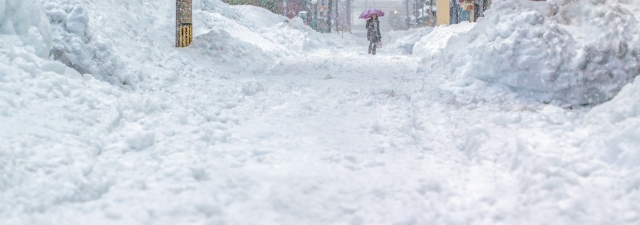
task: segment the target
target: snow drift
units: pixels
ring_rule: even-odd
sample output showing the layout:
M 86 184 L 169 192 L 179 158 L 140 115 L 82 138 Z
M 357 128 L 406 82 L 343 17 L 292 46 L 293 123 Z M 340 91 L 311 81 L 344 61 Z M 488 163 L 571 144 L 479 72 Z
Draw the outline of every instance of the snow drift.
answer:
M 124 162 L 117 159 L 129 153 L 138 153 L 158 150 L 158 144 L 169 139 L 194 141 L 207 146 L 227 141 L 230 127 L 236 122 L 236 116 L 229 113 L 247 95 L 260 91 L 260 83 L 246 88 L 246 82 L 227 79 L 233 74 L 218 72 L 226 67 L 249 75 L 252 68 L 216 62 L 217 57 L 225 57 L 232 62 L 243 62 L 245 55 L 270 56 L 268 61 L 303 50 L 307 43 L 321 43 L 295 20 L 288 23 L 271 14 L 268 21 L 256 21 L 250 18 L 260 9 L 250 8 L 248 13 L 239 13 L 241 7 L 230 7 L 218 0 L 196 1 L 194 17 L 202 39 L 206 39 L 206 34 L 221 31 L 205 28 L 206 18 L 218 21 L 207 25 L 226 29 L 230 38 L 216 41 L 234 47 L 224 55 L 214 54 L 216 50 L 202 55 L 198 51 L 208 51 L 197 46 L 181 49 L 173 48 L 174 30 L 175 0 L 158 1 L 30 0 L 0 0 L 0 115 L 0 224 L 50 224 L 54 221 L 64 221 L 65 215 L 54 212 L 57 206 L 91 202 L 117 190 L 113 185 L 119 179 L 114 171 L 120 166 L 100 164 L 98 158 L 113 154 L 115 160 L 106 164 Z M 188 145 L 166 148 L 179 155 Z M 195 128 L 201 135 L 181 131 L 183 126 Z M 236 54 L 242 48 L 256 50 L 245 54 Z M 73 217 L 74 221 L 86 220 L 86 216 Z M 206 90 L 196 96 L 193 89 Z M 198 77 L 198 82 L 190 82 L 189 77 Z M 242 39 L 243 35 L 261 39 Z M 169 141 L 166 143 L 184 143 L 181 141 Z
M 83 74 L 91 74 L 100 80 L 126 88 L 133 88 L 140 79 L 125 72 L 122 64 L 124 64 L 120 58 L 112 53 L 113 45 L 105 40 L 99 35 L 94 35 L 93 29 L 89 25 L 90 19 L 87 10 L 82 4 L 74 3 L 66 1 L 60 4 L 45 0 L 42 2 L 46 10 L 54 37 L 54 44 L 50 51 L 55 60 L 59 61 Z
M 586 126 L 591 128 L 589 134 L 590 138 L 583 148 L 594 152 L 598 152 L 604 162 L 607 162 L 614 166 L 626 169 L 639 171 L 640 165 L 640 100 L 637 99 L 640 94 L 640 82 L 635 82 L 632 84 L 625 86 L 619 94 L 612 100 L 592 109 L 586 116 Z M 630 180 L 631 189 L 640 189 L 640 176 Z
M 419 56 L 425 56 L 422 61 L 428 61 L 434 63 L 438 63 L 439 57 L 442 53 L 442 50 L 446 47 L 449 40 L 455 38 L 461 35 L 466 35 L 467 32 L 475 26 L 475 23 L 463 23 L 445 27 L 446 26 L 442 26 L 434 28 L 433 31 L 424 36 L 413 46 L 413 53 Z
M 39 4 L 35 4 L 32 0 L 27 1 L 19 0 L 5 0 L 0 3 L 0 33 L 0 48 L 10 51 L 17 51 L 11 47 L 25 47 L 24 50 L 41 57 L 47 57 L 52 43 L 51 36 L 48 23 L 43 15 L 42 11 Z
M 530 96 L 543 102 L 549 102 L 562 106 L 596 104 L 609 100 L 618 93 L 623 86 L 631 82 L 640 69 L 638 61 L 638 24 L 634 16 L 615 0 L 589 0 L 540 2 L 520 0 L 495 1 L 485 15 L 471 31 L 450 40 L 443 52 L 441 60 L 448 63 L 461 77 L 473 77 L 487 82 L 507 85 L 522 95 Z
M 213 62 L 227 64 L 229 68 L 250 69 L 254 71 L 260 71 L 275 65 L 281 57 L 292 55 L 319 45 L 314 31 L 303 25 L 299 18 L 290 20 L 262 8 L 251 6 L 230 6 L 217 1 L 208 0 L 202 3 L 205 10 L 196 10 L 194 14 L 197 29 L 192 48 L 197 50 L 200 55 L 207 56 Z M 216 5 L 210 9 L 211 5 Z
M 68 95 L 69 91 L 59 85 L 60 82 L 65 83 L 66 76 L 81 75 L 59 62 L 48 60 L 49 52 L 52 46 L 52 34 L 47 20 L 41 5 L 32 0 L 10 0 L 0 2 L 0 35 L 0 115 L 8 116 L 14 113 L 16 109 L 30 104 L 31 100 L 51 98 Z
M 427 27 L 422 28 L 405 30 L 391 31 L 385 34 L 384 47 L 387 48 L 393 49 L 393 51 L 402 54 L 413 54 L 414 47 L 417 42 L 421 40 L 424 36 L 428 35 L 435 28 Z
M 56 1 L 40 0 L 28 7 L 44 8 L 46 16 L 40 13 L 43 25 L 47 26 L 48 47 L 41 47 L 42 55 L 48 55 L 83 74 L 90 74 L 96 78 L 127 90 L 144 89 L 151 82 L 159 80 L 174 80 L 173 74 L 183 74 L 186 68 L 192 68 L 197 64 L 217 64 L 221 71 L 236 68 L 248 68 L 258 72 L 278 62 L 280 58 L 322 45 L 325 38 L 303 25 L 301 19 L 287 20 L 264 9 L 251 6 L 230 6 L 218 0 L 193 0 L 194 44 L 186 49 L 173 48 L 174 31 L 175 1 L 168 0 L 158 1 L 133 1 L 117 0 L 112 2 L 83 0 L 60 0 Z M 149 68 L 157 67 L 157 61 L 171 61 L 176 65 L 164 66 L 170 73 L 150 73 Z M 176 67 L 180 63 L 183 67 Z
M 413 31 L 388 34 L 387 44 L 376 57 L 366 54 L 366 38 L 360 35 L 358 43 L 346 36 L 313 33 L 297 19 L 286 22 L 280 17 L 251 6 L 229 6 L 217 0 L 194 1 L 194 21 L 197 37 L 193 47 L 173 48 L 174 0 L 151 1 L 41 0 L 11 1 L 1 0 L 0 49 L 0 220 L 2 224 L 132 224 L 518 224 L 639 224 L 640 199 L 639 128 L 640 124 L 639 83 L 628 85 L 610 101 L 589 109 L 565 109 L 519 97 L 515 93 L 486 87 L 487 82 L 477 80 L 464 59 L 494 61 L 457 49 L 463 41 L 476 42 L 486 36 L 470 23 Z M 542 14 L 571 36 L 562 40 L 580 47 L 586 43 L 599 44 L 580 37 L 576 20 L 566 11 L 561 18 Z M 417 57 L 390 53 L 422 37 L 413 50 L 426 59 L 421 62 L 452 63 L 455 70 L 425 70 Z M 452 80 L 472 83 L 473 87 L 448 87 Z M 510 46 L 508 40 L 498 37 L 489 46 Z M 505 73 L 518 70 L 499 63 Z M 495 61 L 512 60 L 494 53 Z M 476 50 L 496 51 L 474 44 Z M 539 25 L 517 25 L 535 30 Z M 478 37 L 468 39 L 469 30 Z

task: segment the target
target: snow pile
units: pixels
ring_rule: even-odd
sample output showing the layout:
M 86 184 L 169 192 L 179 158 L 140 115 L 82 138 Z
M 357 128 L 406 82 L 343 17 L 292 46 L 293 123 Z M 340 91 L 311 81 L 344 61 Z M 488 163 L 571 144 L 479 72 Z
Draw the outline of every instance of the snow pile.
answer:
M 425 36 L 432 32 L 434 28 L 429 27 L 420 28 L 405 30 L 392 31 L 386 34 L 384 43 L 389 43 L 384 46 L 386 48 L 394 49 L 397 53 L 412 54 L 415 44 L 419 41 Z
M 278 59 L 303 50 L 307 35 L 305 31 L 293 28 L 285 18 L 262 8 L 251 6 L 229 6 L 225 4 L 214 4 L 219 6 L 210 11 L 206 10 L 194 12 L 194 18 L 198 23 L 194 22 L 197 27 L 196 37 L 193 44 L 193 48 L 197 49 L 200 54 L 209 56 L 214 62 L 227 64 L 232 68 L 248 68 L 255 71 L 262 70 L 276 63 Z M 211 5 L 220 1 L 207 1 L 205 6 Z M 198 32 L 206 32 L 200 36 Z
M 73 69 L 59 62 L 47 60 L 52 43 L 52 35 L 44 11 L 36 0 L 10 0 L 0 2 L 0 33 L 0 106 L 0 139 L 2 143 L 0 150 L 0 192 L 3 193 L 0 208 L 0 214 L 3 223 L 16 223 L 13 218 L 7 216 L 15 213 L 40 211 L 45 207 L 60 201 L 64 201 L 62 197 L 69 196 L 70 200 L 81 201 L 97 194 L 93 188 L 85 186 L 88 191 L 79 194 L 65 191 L 62 187 L 72 178 L 66 177 L 67 173 L 58 171 L 52 172 L 58 159 L 67 156 L 82 157 L 75 148 L 70 149 L 68 144 L 72 139 L 63 137 L 58 131 L 64 126 L 53 125 L 52 121 L 60 121 L 60 117 L 67 118 L 74 118 L 79 109 L 95 108 L 95 100 L 90 97 L 100 95 L 81 91 L 86 88 L 85 79 L 91 80 L 91 76 L 83 77 Z M 21 200 L 17 196 L 35 196 L 40 204 L 34 204 L 33 199 Z M 82 137 L 85 133 L 72 128 L 65 131 Z M 37 171 L 46 166 L 50 166 L 40 176 Z M 49 139 L 51 133 L 57 133 L 59 139 Z M 91 120 L 92 115 L 82 114 L 85 119 Z M 44 122 L 49 125 L 34 125 L 37 121 Z M 71 98 L 75 98 L 72 104 L 64 104 Z M 62 191 L 56 195 L 50 192 Z M 99 186 L 100 181 L 92 180 Z M 69 122 L 75 125 L 79 121 Z M 59 111 L 66 111 L 64 115 Z
M 590 1 L 565 1 L 537 2 L 521 0 L 495 1 L 491 8 L 470 32 L 450 40 L 443 54 L 442 63 L 449 63 L 459 76 L 477 78 L 487 82 L 507 85 L 523 95 L 562 106 L 596 104 L 609 100 L 625 85 L 632 81 L 640 69 L 638 62 L 638 46 L 636 40 L 638 33 L 638 23 L 631 13 L 614 0 Z
M 8 116 L 15 113 L 15 109 L 25 105 L 20 96 L 27 97 L 44 98 L 68 95 L 68 90 L 53 88 L 51 83 L 65 82 L 63 78 L 59 80 L 50 75 L 59 74 L 66 75 L 71 74 L 80 75 L 58 62 L 52 62 L 47 60 L 52 43 L 51 33 L 48 22 L 40 5 L 31 0 L 10 0 L 1 2 L 0 15 L 0 58 L 0 115 Z M 38 91 L 25 91 L 38 86 Z M 39 78 L 41 82 L 34 82 L 33 78 Z
M 297 18 L 285 23 L 282 17 L 248 6 L 231 7 L 216 0 L 195 1 L 196 44 L 188 48 L 174 48 L 174 1 L 86 0 L 2 1 L 2 15 L 0 54 L 0 211 L 0 224 L 125 224 L 521 224 L 637 224 L 640 219 L 640 172 L 639 168 L 640 84 L 627 85 L 613 100 L 591 109 L 565 109 L 533 100 L 499 88 L 487 88 L 487 83 L 468 76 L 460 77 L 465 67 L 430 72 L 427 76 L 414 70 L 427 63 L 450 63 L 461 66 L 463 53 L 453 51 L 473 27 L 473 23 L 411 31 L 404 37 L 389 32 L 386 46 L 376 57 L 366 54 L 366 38 L 312 33 Z M 387 47 L 416 42 L 415 53 L 425 59 L 408 55 L 386 54 Z M 96 74 L 80 74 L 63 63 L 57 52 Z M 451 80 L 469 82 L 476 88 L 448 86 Z M 110 64 L 117 66 L 114 74 L 104 73 Z M 23 24 L 15 18 L 37 18 Z M 82 55 L 98 54 L 87 62 Z M 116 78 L 116 86 L 103 81 Z M 127 84 L 119 84 L 121 74 Z
M 27 1 L 19 0 L 5 0 L 0 3 L 0 34 L 0 46 L 5 52 L 8 51 L 15 54 L 22 54 L 15 52 L 20 50 L 11 47 L 20 47 L 29 53 L 45 58 L 48 56 L 51 45 L 51 34 L 48 23 L 43 15 L 42 10 L 39 4 L 35 4 L 32 0 Z
M 67 1 L 62 1 L 62 3 L 55 3 L 51 1 L 43 0 L 42 2 L 47 12 L 54 36 L 54 45 L 51 51 L 54 59 L 61 62 L 83 74 L 91 74 L 97 78 L 115 85 L 131 88 L 139 82 L 139 78 L 124 73 L 121 59 L 112 53 L 112 44 L 104 40 L 101 36 L 93 34 L 91 27 L 89 27 L 89 18 L 87 10 L 80 4 Z
M 301 18 L 288 19 L 280 15 L 274 14 L 266 9 L 248 5 L 242 5 L 230 6 L 218 0 L 203 0 L 194 2 L 194 28 L 196 37 L 192 48 L 197 49 L 199 54 L 207 56 L 213 62 L 226 64 L 230 70 L 239 69 L 245 70 L 247 68 L 257 73 L 274 66 L 284 57 L 319 49 L 323 46 L 341 47 L 358 42 L 353 35 L 347 34 L 336 35 L 336 33 L 328 34 L 319 33 L 304 24 Z
M 462 22 L 464 23 L 450 25 L 452 26 L 443 26 L 435 27 L 433 31 L 424 36 L 417 42 L 413 48 L 413 53 L 419 56 L 423 56 L 431 60 L 435 59 L 447 45 L 448 41 L 454 37 L 458 37 L 459 35 L 463 35 L 475 26 L 475 23 Z
M 224 71 L 243 71 L 247 68 L 256 72 L 264 71 L 283 57 L 318 48 L 327 44 L 345 43 L 349 40 L 340 40 L 337 35 L 324 36 L 303 25 L 300 19 L 286 21 L 284 17 L 272 13 L 264 9 L 251 6 L 230 6 L 218 0 L 193 0 L 194 44 L 186 49 L 174 48 L 175 30 L 175 1 L 168 0 L 158 1 L 137 1 L 115 0 L 110 2 L 85 0 L 40 0 L 49 20 L 53 38 L 53 47 L 46 50 L 56 60 L 61 62 L 83 74 L 91 74 L 96 78 L 129 90 L 152 88 L 158 87 L 148 83 L 153 81 L 174 82 L 177 74 L 184 74 L 187 69 L 195 68 L 199 64 L 210 64 Z M 166 69 L 163 73 L 152 72 L 157 66 Z M 168 63 L 160 66 L 159 61 Z
M 587 125 L 592 128 L 589 134 L 590 139 L 585 146 L 591 150 L 602 154 L 602 160 L 618 167 L 631 170 L 631 171 L 640 169 L 640 128 L 640 101 L 638 97 L 640 94 L 640 82 L 635 82 L 632 84 L 628 85 L 612 100 L 595 108 L 588 113 L 586 117 Z M 640 189 L 640 176 L 630 179 L 630 190 L 636 189 Z

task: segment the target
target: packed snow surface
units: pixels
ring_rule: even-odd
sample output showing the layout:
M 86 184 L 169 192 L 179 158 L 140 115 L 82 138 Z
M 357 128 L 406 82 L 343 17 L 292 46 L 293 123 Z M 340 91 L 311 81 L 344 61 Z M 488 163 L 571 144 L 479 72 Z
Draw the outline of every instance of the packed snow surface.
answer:
M 252 6 L 229 6 L 217 0 L 194 0 L 195 41 L 190 48 L 173 48 L 174 0 L 137 1 L 121 0 L 0 0 L 0 224 L 433 224 L 640 224 L 640 82 L 632 82 L 638 25 L 629 12 L 638 13 L 639 4 L 608 1 L 551 2 L 546 10 L 538 3 L 511 0 L 498 3 L 482 22 L 383 34 L 384 47 L 374 56 L 366 54 L 367 40 L 362 34 L 323 34 L 312 31 L 298 19 L 289 20 Z M 610 9 L 617 9 L 592 22 L 580 16 L 586 13 L 596 15 Z M 530 51 L 558 58 L 556 74 L 547 70 L 553 62 Z M 599 71 L 609 72 L 613 78 L 599 84 Z M 531 79 L 558 77 L 545 86 Z M 544 44 L 548 34 L 556 42 L 557 50 Z M 608 41 L 587 35 L 590 28 L 596 34 L 608 35 Z M 529 39 L 515 38 L 528 32 L 540 34 Z M 618 29 L 600 31 L 613 23 Z M 560 107 L 586 103 L 587 107 Z M 599 94 L 583 96 L 595 88 Z M 579 54 L 591 54 L 583 62 Z M 483 46 L 475 42 L 494 40 Z M 556 14 L 541 14 L 550 9 Z

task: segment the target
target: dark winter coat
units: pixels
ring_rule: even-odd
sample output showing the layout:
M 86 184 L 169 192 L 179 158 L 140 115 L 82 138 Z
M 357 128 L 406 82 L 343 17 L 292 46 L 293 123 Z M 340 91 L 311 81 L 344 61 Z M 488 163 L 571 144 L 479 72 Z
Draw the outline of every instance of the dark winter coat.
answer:
M 379 20 L 368 19 L 366 24 L 367 34 L 367 39 L 371 42 L 380 42 L 381 40 L 381 35 L 380 31 Z

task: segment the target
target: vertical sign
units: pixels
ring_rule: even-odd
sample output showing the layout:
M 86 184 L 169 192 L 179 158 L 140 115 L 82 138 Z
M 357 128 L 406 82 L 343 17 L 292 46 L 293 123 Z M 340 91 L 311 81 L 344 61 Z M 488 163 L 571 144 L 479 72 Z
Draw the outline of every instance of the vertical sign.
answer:
M 192 30 L 193 30 L 192 23 L 192 0 L 176 0 L 176 47 L 186 47 L 190 45 L 193 39 L 193 35 Z

